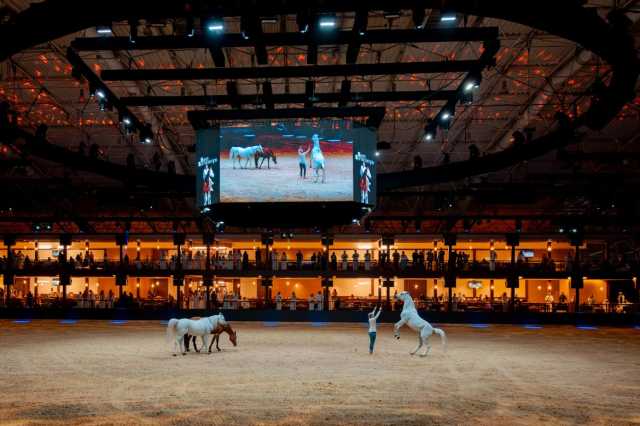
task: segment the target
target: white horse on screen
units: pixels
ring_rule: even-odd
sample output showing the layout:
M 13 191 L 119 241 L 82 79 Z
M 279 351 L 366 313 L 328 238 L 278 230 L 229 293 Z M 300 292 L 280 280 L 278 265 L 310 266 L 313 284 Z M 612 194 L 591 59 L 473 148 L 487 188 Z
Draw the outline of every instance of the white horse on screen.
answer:
M 326 182 L 325 181 L 325 160 L 320 146 L 318 134 L 313 134 L 312 137 L 313 147 L 311 151 L 311 166 L 314 170 L 315 178 L 315 182 L 317 182 L 319 178 L 319 170 L 322 170 L 322 183 Z
M 237 158 L 239 164 L 240 168 L 247 168 L 249 161 L 254 159 L 256 152 L 263 153 L 263 146 L 259 145 L 244 148 L 242 147 L 231 147 L 229 153 L 229 157 L 233 163 L 233 167 L 235 170 L 235 164 Z M 246 160 L 245 161 L 244 167 L 242 165 L 242 160 Z
M 406 324 L 413 330 L 418 332 L 418 345 L 410 354 L 414 356 L 423 345 L 427 345 L 425 351 L 419 356 L 427 356 L 431 348 L 428 339 L 434 333 L 440 336 L 444 348 L 446 349 L 446 333 L 441 329 L 432 327 L 430 323 L 420 317 L 411 296 L 408 292 L 404 291 L 396 295 L 396 299 L 403 301 L 404 306 L 400 316 L 401 320 L 394 325 L 394 335 L 398 340 L 400 337 L 399 329 Z
M 208 346 L 209 335 L 219 326 L 225 326 L 227 323 L 223 315 L 221 314 L 203 318 L 197 320 L 185 319 L 172 319 L 168 322 L 166 334 L 168 339 L 174 341 L 174 356 L 177 355 L 177 348 L 179 348 L 182 354 L 186 355 L 186 348 L 183 347 L 183 341 L 186 334 L 193 336 L 201 336 L 204 347 Z

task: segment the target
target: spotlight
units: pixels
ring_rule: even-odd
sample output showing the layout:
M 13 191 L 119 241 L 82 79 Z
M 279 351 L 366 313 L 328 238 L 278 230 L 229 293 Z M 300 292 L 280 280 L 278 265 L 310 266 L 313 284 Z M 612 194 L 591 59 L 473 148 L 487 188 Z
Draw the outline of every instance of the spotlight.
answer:
M 378 151 L 376 151 L 375 154 L 376 157 L 379 157 L 380 156 L 380 152 Z
M 123 124 L 126 126 L 132 125 L 130 124 L 132 123 L 130 118 L 125 116 L 122 120 Z
M 446 121 L 448 121 L 451 117 L 451 116 L 450 112 L 446 111 L 444 111 L 441 116 L 441 120 Z
M 275 16 L 271 16 L 267 17 L 261 17 L 260 19 L 262 24 L 277 24 L 278 22 L 278 18 Z
M 222 18 L 218 17 L 213 17 L 215 18 L 212 18 L 207 21 L 205 26 L 207 30 L 211 33 L 218 34 L 222 34 L 224 31 L 224 21 Z
M 398 10 L 394 10 L 392 11 L 385 11 L 384 14 L 384 18 L 387 19 L 396 19 L 401 17 L 400 11 Z
M 425 133 L 424 138 L 425 141 L 429 141 L 433 140 L 434 136 L 432 132 L 430 131 L 429 131 Z
M 337 24 L 335 15 L 324 15 L 319 18 L 318 23 L 319 27 L 325 29 L 331 29 L 335 28 Z
M 99 98 L 100 99 L 105 99 L 106 97 L 106 96 L 105 92 L 101 89 L 97 89 L 95 92 L 95 96 Z
M 100 26 L 96 26 L 96 33 L 102 35 L 111 35 L 112 33 L 112 29 L 110 25 L 98 25 Z
M 441 10 L 440 19 L 441 22 L 449 23 L 454 22 L 457 20 L 457 16 L 455 12 L 450 10 Z

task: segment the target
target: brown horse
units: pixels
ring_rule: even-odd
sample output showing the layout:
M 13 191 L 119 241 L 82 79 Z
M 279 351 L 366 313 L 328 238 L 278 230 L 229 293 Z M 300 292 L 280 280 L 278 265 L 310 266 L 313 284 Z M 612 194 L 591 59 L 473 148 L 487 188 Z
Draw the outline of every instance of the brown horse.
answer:
M 233 330 L 229 324 L 225 325 L 220 325 L 215 329 L 211 331 L 213 338 L 210 344 L 208 350 L 210 354 L 212 351 L 212 346 L 215 341 L 216 345 L 216 350 L 221 351 L 219 347 L 219 337 L 224 331 L 229 335 L 229 339 L 234 346 L 237 346 L 237 332 Z M 189 343 L 192 342 L 196 352 L 200 352 L 201 349 L 198 349 L 196 343 L 196 336 L 191 336 L 187 334 L 184 337 L 184 343 L 187 353 L 189 350 Z
M 255 168 L 261 168 L 266 158 L 268 166 L 268 169 L 270 169 L 270 160 L 272 159 L 277 166 L 277 159 L 275 154 L 272 149 L 267 148 L 263 148 L 262 152 L 257 151 L 254 158 L 255 162 Z M 261 160 L 259 165 L 258 163 L 260 158 Z

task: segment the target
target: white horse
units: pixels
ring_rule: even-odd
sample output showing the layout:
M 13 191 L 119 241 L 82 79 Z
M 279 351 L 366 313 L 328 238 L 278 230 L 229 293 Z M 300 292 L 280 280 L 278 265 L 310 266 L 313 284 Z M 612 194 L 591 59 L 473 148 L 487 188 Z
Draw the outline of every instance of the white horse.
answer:
M 188 334 L 192 336 L 201 336 L 204 348 L 208 345 L 209 336 L 217 327 L 226 325 L 227 323 L 223 315 L 220 314 L 195 320 L 187 319 L 172 319 L 168 322 L 166 334 L 168 339 L 174 341 L 174 350 L 179 348 L 182 354 L 187 355 L 183 346 L 184 335 Z M 177 356 L 177 351 L 175 351 L 173 356 Z
M 325 160 L 320 146 L 318 134 L 313 134 L 312 139 L 313 143 L 313 147 L 311 151 L 311 166 L 314 170 L 315 178 L 315 182 L 317 182 L 319 177 L 319 170 L 322 170 L 322 183 L 326 182 L 325 181 Z
M 229 153 L 229 157 L 233 163 L 233 167 L 235 170 L 235 162 L 237 158 L 240 168 L 242 168 L 247 168 L 249 161 L 254 159 L 255 154 L 258 152 L 263 153 L 263 148 L 260 144 L 255 146 L 247 147 L 248 148 L 238 147 L 231 147 Z M 241 160 L 245 160 L 244 167 L 242 165 Z
M 404 291 L 396 295 L 396 299 L 403 301 L 404 305 L 400 316 L 401 320 L 394 325 L 394 336 L 398 339 L 400 338 L 399 329 L 406 324 L 413 330 L 418 332 L 418 345 L 410 354 L 414 356 L 423 345 L 426 345 L 426 351 L 419 356 L 427 356 L 431 348 L 428 339 L 434 333 L 440 335 L 444 350 L 446 350 L 446 333 L 441 329 L 432 327 L 430 323 L 420 317 L 411 296 L 408 292 Z

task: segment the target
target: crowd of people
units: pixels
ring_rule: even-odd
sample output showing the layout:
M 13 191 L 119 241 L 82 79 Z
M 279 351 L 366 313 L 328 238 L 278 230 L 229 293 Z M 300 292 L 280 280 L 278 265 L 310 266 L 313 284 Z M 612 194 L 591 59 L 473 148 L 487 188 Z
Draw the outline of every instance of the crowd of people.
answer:
M 386 271 L 397 272 L 408 271 L 441 273 L 454 268 L 459 272 L 501 272 L 511 267 L 511 260 L 499 259 L 495 250 L 489 250 L 487 255 L 478 260 L 473 251 L 459 250 L 448 251 L 442 247 L 431 249 L 376 251 L 343 250 L 317 251 L 305 255 L 301 250 L 274 250 L 269 252 L 257 247 L 251 257 L 247 250 L 232 249 L 216 250 L 210 255 L 211 269 L 241 271 L 270 269 L 274 271 L 299 270 L 324 270 L 352 272 Z M 132 259 L 126 251 L 120 264 L 120 258 L 108 259 L 105 253 L 97 259 L 92 250 L 87 249 L 67 258 L 66 266 L 71 269 L 115 269 L 123 267 L 132 270 L 202 270 L 206 268 L 206 253 L 201 250 L 183 250 L 179 256 L 160 249 L 154 259 L 147 256 L 143 258 L 138 249 Z M 520 250 L 516 258 L 518 269 L 522 271 L 545 272 L 572 272 L 576 265 L 572 252 L 567 252 L 560 260 L 547 252 L 537 259 L 525 256 L 526 250 Z M 629 255 L 616 254 L 607 259 L 595 259 L 584 255 L 578 267 L 585 273 L 594 272 L 625 272 L 640 268 L 640 254 Z M 36 250 L 33 257 L 18 250 L 13 250 L 13 268 L 17 270 L 41 270 L 54 269 L 62 262 L 60 257 L 39 258 Z M 7 255 L 0 257 L 0 271 L 8 268 Z

